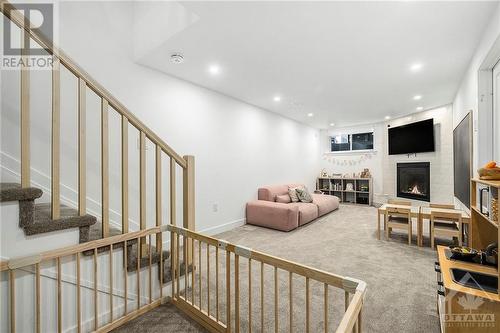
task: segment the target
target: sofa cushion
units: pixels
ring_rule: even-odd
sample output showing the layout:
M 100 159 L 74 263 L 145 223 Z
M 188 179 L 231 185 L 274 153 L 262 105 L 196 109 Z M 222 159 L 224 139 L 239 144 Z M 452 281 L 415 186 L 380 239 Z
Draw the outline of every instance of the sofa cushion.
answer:
M 289 231 L 298 227 L 299 212 L 297 207 L 292 206 L 292 204 L 284 204 L 262 200 L 258 200 L 247 203 L 246 210 L 246 223 L 266 227 L 283 231 Z
M 276 202 L 281 203 L 289 203 L 291 202 L 291 198 L 290 197 L 288 194 L 282 194 L 284 195 L 280 195 L 276 196 Z
M 291 187 L 288 189 L 288 193 L 291 199 L 291 202 L 295 203 L 300 201 L 298 196 L 297 189 L 300 189 L 300 187 Z
M 328 195 L 322 194 L 311 194 L 312 198 L 313 198 L 313 202 L 318 208 L 318 216 L 322 216 L 338 208 L 339 206 L 339 198 L 335 196 Z
M 281 195 L 288 194 L 288 185 L 275 185 L 271 186 L 265 186 L 258 189 L 258 199 L 261 200 L 270 201 L 274 201 L 276 200 L 276 196 Z
M 312 203 L 307 203 L 299 202 L 297 203 L 292 203 L 288 204 L 288 206 L 297 207 L 298 209 L 299 214 L 298 225 L 303 225 L 312 221 L 318 217 L 318 207 L 316 204 Z
M 313 200 L 309 192 L 308 192 L 307 188 L 303 187 L 305 188 L 297 188 L 296 191 L 298 198 L 300 202 L 311 203 Z

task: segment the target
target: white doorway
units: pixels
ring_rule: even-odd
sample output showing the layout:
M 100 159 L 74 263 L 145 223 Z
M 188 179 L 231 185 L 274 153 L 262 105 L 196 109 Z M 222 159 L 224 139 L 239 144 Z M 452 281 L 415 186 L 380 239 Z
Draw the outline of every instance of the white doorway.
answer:
M 493 133 L 493 151 L 494 155 L 493 157 L 495 161 L 500 161 L 500 61 L 498 61 L 493 69 L 493 129 L 492 127 Z

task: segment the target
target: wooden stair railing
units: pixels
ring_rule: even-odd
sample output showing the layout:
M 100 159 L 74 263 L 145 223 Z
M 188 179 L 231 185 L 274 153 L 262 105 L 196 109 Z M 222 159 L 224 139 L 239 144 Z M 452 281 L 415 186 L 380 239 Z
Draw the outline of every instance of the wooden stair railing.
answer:
M 2 307 L 8 308 L 9 319 L 1 322 L 9 325 L 10 333 L 29 331 L 47 331 L 47 326 L 53 324 L 53 318 L 46 308 L 42 308 L 43 300 L 55 291 L 57 301 L 48 305 L 55 307 L 55 327 L 52 331 L 63 332 L 63 323 L 68 324 L 68 315 L 76 311 L 76 331 L 107 332 L 168 301 L 184 312 L 211 332 L 230 332 L 275 331 L 357 333 L 362 331 L 362 312 L 367 285 L 362 281 L 329 273 L 211 237 L 180 227 L 165 225 L 101 239 L 25 257 L 0 262 L 0 274 L 7 273 L 8 291 L 1 297 Z M 135 274 L 135 299 L 130 299 L 128 294 L 133 288 L 127 285 L 127 242 L 148 238 L 150 248 L 152 235 L 160 238 L 165 231 L 177 242 L 170 242 L 171 255 L 172 297 L 164 297 L 163 288 L 154 288 L 150 250 L 149 265 L 141 271 L 138 260 Z M 62 262 L 76 266 L 76 293 L 70 290 L 69 294 L 76 294 L 76 299 L 68 303 L 63 301 L 66 291 L 62 287 L 63 272 L 60 266 Z M 56 286 L 41 282 L 41 266 L 45 271 L 51 262 L 56 271 Z M 197 268 L 190 276 L 186 265 L 180 267 L 181 255 L 186 261 L 189 246 Z M 93 279 L 90 289 L 92 295 L 82 295 L 82 276 L 90 272 Z M 102 271 L 109 273 L 108 292 L 102 290 L 106 283 L 97 278 Z M 321 287 L 323 294 L 313 302 L 312 294 L 313 284 Z M 28 295 L 32 292 L 34 296 L 31 301 L 17 305 L 17 298 Z M 113 290 L 113 284 L 123 278 L 123 294 Z M 114 311 L 115 298 L 124 300 L 123 311 Z M 34 306 L 35 311 L 30 321 L 24 312 Z M 19 272 L 23 272 L 21 279 L 22 289 L 16 287 Z M 82 308 L 90 303 L 94 312 L 86 313 Z M 345 303 L 339 307 L 334 301 L 341 297 Z M 107 298 L 105 309 L 100 309 L 103 297 Z M 305 313 L 305 319 L 295 318 L 297 313 Z M 80 254 L 91 251 L 93 257 L 85 257 Z M 241 300 L 245 292 L 248 299 L 244 305 Z M 102 310 L 109 314 L 106 319 L 102 319 Z M 85 327 L 83 319 L 91 323 L 91 327 Z M 26 273 L 31 274 L 34 278 L 26 279 Z M 322 311 L 316 311 L 322 302 Z M 265 300 L 270 294 L 273 301 Z M 299 288 L 301 283 L 305 283 L 305 288 Z M 337 312 L 342 313 L 335 319 Z M 97 250 L 108 249 L 104 252 Z
M 150 140 L 155 148 L 156 219 L 156 226 L 162 225 L 161 210 L 162 153 L 166 154 L 170 159 L 170 180 L 171 220 L 175 224 L 176 216 L 175 210 L 176 200 L 175 168 L 178 164 L 183 170 L 183 205 L 184 209 L 183 220 L 183 227 L 194 230 L 194 156 L 180 156 L 167 144 L 60 49 L 38 31 L 31 28 L 30 22 L 20 12 L 15 10 L 15 5 L 5 0 L 0 0 L 0 11 L 22 30 L 22 57 L 29 57 L 29 51 L 25 46 L 33 41 L 46 50 L 52 57 L 52 87 L 51 194 L 51 214 L 54 221 L 60 217 L 60 111 L 61 87 L 60 76 L 61 66 L 67 69 L 78 79 L 78 191 L 78 211 L 80 216 L 87 214 L 86 202 L 87 198 L 86 185 L 87 181 L 86 172 L 86 93 L 89 88 L 101 99 L 101 172 L 102 196 L 101 213 L 103 237 L 109 237 L 109 143 L 108 120 L 111 107 L 121 115 L 122 191 L 121 195 L 122 207 L 122 233 L 129 233 L 128 152 L 128 132 L 129 124 L 138 130 L 140 138 L 139 178 L 140 182 L 140 229 L 144 230 L 146 226 L 146 139 Z M 20 123 L 21 131 L 21 187 L 31 186 L 30 175 L 31 166 L 30 161 L 30 68 L 23 61 L 21 69 L 21 119 Z M 144 238 L 141 242 L 141 253 L 147 250 Z M 162 240 L 156 240 L 158 245 Z
M 289 332 L 334 332 L 338 333 L 361 332 L 362 326 L 362 310 L 367 286 L 363 281 L 333 274 L 279 258 L 258 251 L 194 232 L 184 228 L 168 225 L 163 228 L 169 231 L 176 240 L 172 268 L 177 271 L 172 284 L 172 302 L 211 332 L 262 332 L 272 330 L 278 332 L 284 329 Z M 180 244 L 190 248 L 194 256 L 193 262 L 198 267 L 189 280 L 188 273 L 180 278 L 179 271 L 180 254 L 186 255 L 186 251 L 180 251 Z M 322 293 L 323 311 L 314 323 L 312 317 L 313 309 L 311 291 L 313 282 L 322 285 Z M 333 308 L 333 300 L 328 291 L 344 291 L 344 310 L 341 318 L 335 326 L 330 309 L 340 311 Z M 288 288 L 287 309 L 283 311 L 281 291 L 284 284 Z M 305 295 L 298 294 L 294 286 L 297 279 L 305 282 Z M 246 282 L 246 314 L 242 313 L 242 282 Z M 305 312 L 305 320 L 301 321 L 293 315 L 296 307 Z M 271 268 L 273 273 L 266 287 L 265 268 Z M 265 308 L 265 295 L 272 295 L 272 307 Z M 252 273 L 255 266 L 260 268 L 260 275 Z M 301 297 L 305 297 L 305 305 L 301 306 L 298 301 Z M 260 323 L 253 320 L 255 314 L 260 318 Z M 243 267 L 246 271 L 241 270 L 242 261 L 247 263 Z M 256 286 L 260 290 L 257 297 L 255 291 Z M 285 281 L 278 276 L 285 276 Z M 243 316 L 246 322 L 242 324 Z M 220 296 L 225 295 L 225 299 Z

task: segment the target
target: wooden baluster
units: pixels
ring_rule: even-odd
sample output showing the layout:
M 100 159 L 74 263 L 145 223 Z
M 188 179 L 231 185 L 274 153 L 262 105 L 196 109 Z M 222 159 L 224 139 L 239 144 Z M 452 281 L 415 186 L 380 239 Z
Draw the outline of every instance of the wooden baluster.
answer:
M 98 274 L 98 265 L 97 263 L 98 259 L 97 252 L 97 248 L 95 248 L 94 251 L 94 262 L 93 260 L 94 268 L 94 330 L 97 331 L 98 327 Z
M 293 331 L 293 273 L 291 272 L 289 272 L 289 315 L 290 313 L 289 320 L 289 332 L 292 333 Z
M 324 283 L 324 327 L 325 333 L 329 332 L 328 331 L 328 284 Z
M 171 156 L 170 161 L 170 224 L 176 226 L 176 180 L 175 182 L 176 174 L 176 164 L 175 160 Z M 175 279 L 175 268 L 176 262 L 175 258 L 177 257 L 176 250 L 176 245 L 175 243 L 176 239 L 173 232 L 170 233 L 171 243 L 171 278 L 172 298 L 176 299 L 175 294 L 176 296 Z
M 264 332 L 264 264 L 265 263 L 261 262 L 260 271 L 260 297 L 261 317 L 261 332 Z
M 188 250 L 187 248 L 188 238 L 187 236 L 183 236 L 183 252 L 184 272 L 184 298 L 186 302 L 188 298 L 187 287 L 188 289 L 188 282 L 187 267 L 186 262 L 187 264 L 187 256 Z
M 156 145 L 156 155 L 155 159 L 156 165 L 155 169 L 156 173 L 155 176 L 155 180 L 156 186 L 155 184 L 156 204 L 156 226 L 159 227 L 162 225 L 162 203 L 161 205 L 162 197 L 162 172 L 161 168 L 162 164 L 161 155 L 161 149 L 159 145 Z M 161 245 L 161 237 L 156 237 L 156 248 L 159 249 Z
M 251 258 L 248 258 L 248 305 L 249 309 L 248 320 L 248 332 L 251 333 L 252 331 L 252 278 L 251 274 L 252 268 L 252 262 Z
M 60 218 L 60 63 L 57 57 L 53 56 L 52 83 L 52 128 L 51 151 L 51 216 L 54 221 Z
M 191 276 L 191 303 L 194 307 L 195 301 L 195 271 L 196 270 L 192 269 Z M 191 252 L 194 256 L 194 239 L 192 239 L 190 244 L 191 248 Z M 188 266 L 186 264 L 186 270 Z M 193 262 L 194 264 L 194 259 Z
M 360 308 L 358 316 L 357 326 L 358 328 L 358 333 L 361 333 L 362 331 L 362 308 Z
M 275 322 L 275 332 L 278 333 L 279 327 L 279 316 L 278 293 L 278 269 L 275 265 L 274 270 L 274 302 Z
M 41 302 L 41 294 L 40 267 L 40 263 L 35 264 L 36 276 L 35 275 L 36 282 L 36 296 L 35 301 L 36 305 L 36 327 L 35 331 L 38 333 L 42 332 L 41 331 L 41 312 L 40 308 Z
M 80 262 L 80 254 L 79 251 L 76 255 L 76 299 L 77 305 L 76 303 L 77 329 L 77 333 L 81 333 L 82 328 L 81 315 L 81 279 L 80 274 L 81 276 L 80 269 L 81 271 Z
M 30 71 L 27 60 L 23 61 L 21 67 L 21 96 L 20 105 L 21 111 L 20 130 L 21 138 L 20 136 L 21 148 L 21 187 L 30 187 Z M 26 60 L 29 55 L 29 48 L 30 38 L 28 32 L 22 29 L 22 55 L 24 60 Z
M 145 133 L 141 131 L 140 134 L 140 164 L 139 168 L 140 192 L 140 230 L 146 230 L 146 150 L 146 138 Z M 140 253 L 139 258 L 144 257 L 147 250 L 146 247 L 146 240 L 144 236 L 140 241 L 140 245 L 139 252 Z
M 140 254 L 140 244 L 141 239 L 139 238 L 137 238 L 137 243 L 136 262 L 136 269 L 137 275 L 136 273 L 137 283 L 137 310 L 140 309 L 140 300 L 141 296 L 140 287 L 140 263 L 141 259 Z
M 235 287 L 235 296 L 234 294 L 235 300 L 235 332 L 238 333 L 240 329 L 240 313 L 239 302 L 240 298 L 239 283 L 240 283 L 239 278 L 239 255 L 235 254 L 234 267 L 235 265 L 235 283 L 234 281 Z
M 183 157 L 186 162 L 186 166 L 183 170 L 183 227 L 190 230 L 195 231 L 195 173 L 194 156 L 185 156 Z M 192 264 L 194 254 L 189 252 L 189 247 L 187 247 L 188 251 L 186 264 Z
M 202 243 L 200 240 L 198 243 L 198 273 L 199 297 L 199 308 L 201 311 L 202 307 L 202 281 L 201 277 L 202 271 L 202 258 L 201 253 Z
M 209 317 L 210 315 L 210 258 L 209 254 L 210 248 L 210 246 L 207 242 L 206 248 L 207 256 L 206 254 L 207 263 L 206 267 L 207 281 L 207 313 Z
M 308 277 L 306 277 L 306 301 L 305 299 L 306 307 L 306 333 L 309 333 L 310 329 L 310 291 L 309 286 L 310 282 Z
M 216 280 L 216 287 L 215 285 L 216 291 L 216 321 L 219 322 L 219 249 L 217 245 L 215 248 L 215 260 Z
M 123 261 L 124 267 L 124 315 L 127 315 L 128 299 L 128 269 L 127 265 L 128 261 L 128 247 L 126 239 L 124 242 L 124 257 Z
M 101 101 L 101 141 L 102 145 L 101 150 L 101 181 L 102 209 L 102 237 L 105 238 L 109 236 L 109 157 L 109 138 L 108 131 L 109 133 L 108 118 L 108 101 L 104 97 Z
M 110 278 L 109 289 L 110 296 L 109 300 L 110 312 L 110 322 L 113 322 L 113 244 L 110 244 L 109 261 L 109 274 Z
M 15 270 L 10 270 L 9 272 L 10 292 L 9 291 L 10 299 L 10 325 L 11 333 L 15 333 L 16 331 L 16 311 L 15 286 L 15 280 L 16 276 L 15 274 Z
M 83 78 L 79 78 L 78 107 L 78 205 L 79 215 L 82 216 L 86 214 L 86 83 Z
M 61 280 L 62 282 L 61 266 L 60 257 L 57 257 L 56 261 L 57 269 L 57 327 L 58 333 L 62 333 L 62 289 Z
M 129 225 L 128 216 L 129 209 L 128 204 L 129 204 L 128 195 L 128 119 L 122 114 L 121 131 L 121 143 L 122 153 L 121 170 L 122 192 L 122 234 L 128 233 L 129 229 Z
M 164 268 L 163 251 L 162 234 L 161 232 L 157 234 L 156 233 L 156 237 L 160 239 L 159 244 L 159 250 L 160 260 L 159 266 L 160 280 L 160 288 L 159 292 L 160 296 L 160 301 L 163 301 L 163 290 L 164 272 Z
M 180 297 L 180 261 L 179 256 L 180 248 L 180 237 L 178 233 L 176 235 L 176 266 L 175 270 L 176 274 L 177 294 L 177 295 L 175 296 Z
M 87 116 L 87 108 L 86 104 L 87 96 L 87 85 L 83 79 L 79 77 L 78 82 L 78 212 L 80 216 L 87 214 L 87 168 L 86 164 L 87 156 Z
M 153 303 L 152 302 L 152 237 L 150 233 L 148 236 L 149 245 L 148 246 L 148 251 L 149 257 L 148 255 L 149 261 L 149 304 Z
M 162 225 L 162 188 L 161 149 L 159 145 L 156 145 L 156 159 L 155 157 L 156 165 L 156 178 L 155 176 L 156 184 L 155 188 L 156 194 L 156 226 L 159 227 Z M 164 265 L 163 261 L 162 238 L 162 232 L 156 234 L 156 248 L 159 254 L 160 258 L 158 267 L 160 276 L 160 301 L 163 297 L 163 275 Z
M 226 252 L 226 322 L 227 332 L 231 332 L 231 278 L 231 271 L 230 267 L 231 261 L 231 257 L 230 253 L 227 249 Z

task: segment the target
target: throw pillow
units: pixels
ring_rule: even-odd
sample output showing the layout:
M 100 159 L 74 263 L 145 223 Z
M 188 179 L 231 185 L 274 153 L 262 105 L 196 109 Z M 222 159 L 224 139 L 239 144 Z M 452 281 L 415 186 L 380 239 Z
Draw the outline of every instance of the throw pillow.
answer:
M 289 195 L 287 194 L 283 194 L 285 195 L 280 195 L 276 196 L 276 202 L 281 203 L 290 203 L 291 201 L 291 199 Z
M 298 202 L 300 201 L 297 195 L 296 189 L 301 188 L 303 187 L 292 187 L 294 188 L 289 188 L 288 193 L 290 197 L 292 203 L 293 202 Z
M 312 198 L 311 196 L 306 188 L 297 188 L 296 191 L 298 198 L 301 202 L 310 203 L 314 200 Z

